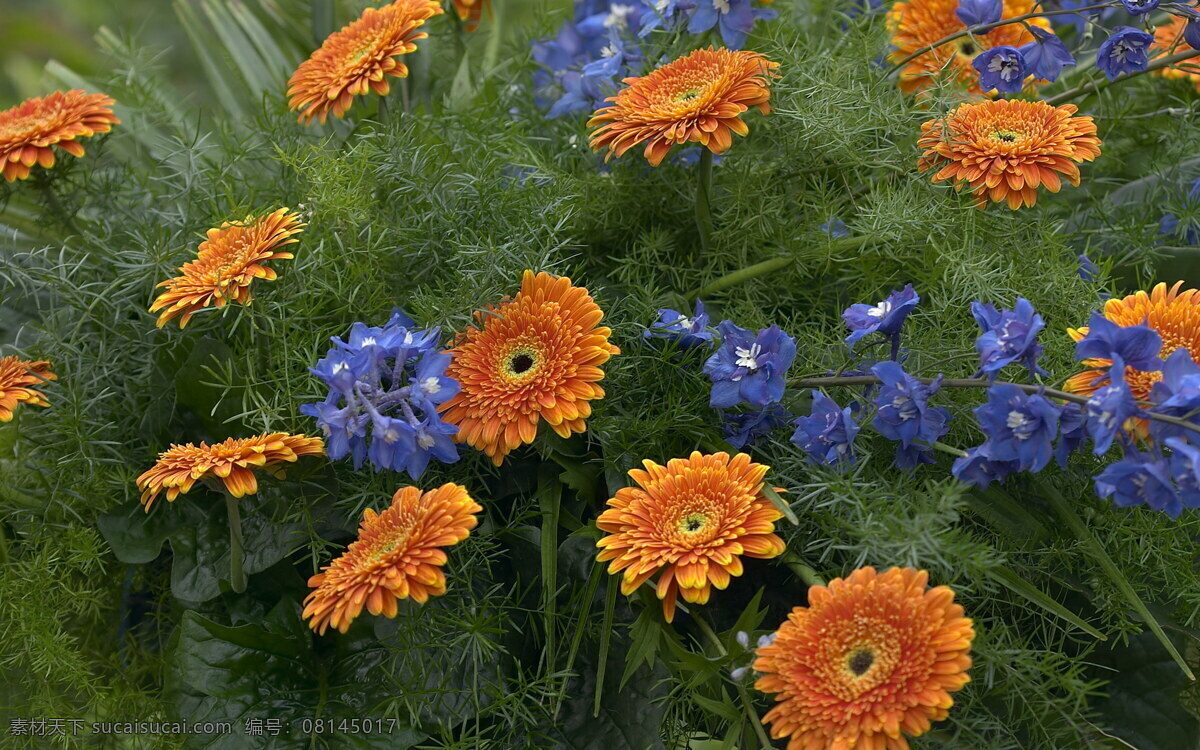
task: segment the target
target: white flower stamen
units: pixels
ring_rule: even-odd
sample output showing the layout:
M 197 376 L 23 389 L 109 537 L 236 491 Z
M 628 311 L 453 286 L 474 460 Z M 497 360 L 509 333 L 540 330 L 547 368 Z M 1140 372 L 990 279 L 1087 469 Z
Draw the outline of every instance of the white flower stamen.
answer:
M 757 343 L 753 343 L 749 349 L 738 347 L 735 349 L 735 353 L 738 358 L 736 364 L 740 367 L 746 368 L 752 372 L 757 370 L 759 366 L 757 362 L 757 358 L 761 352 L 761 346 Z

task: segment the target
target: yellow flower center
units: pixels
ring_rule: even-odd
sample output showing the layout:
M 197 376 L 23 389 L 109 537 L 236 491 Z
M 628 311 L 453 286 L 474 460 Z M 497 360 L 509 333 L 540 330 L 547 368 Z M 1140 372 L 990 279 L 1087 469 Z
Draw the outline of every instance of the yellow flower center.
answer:
M 688 534 L 694 534 L 703 531 L 709 520 L 705 514 L 698 512 L 694 512 L 686 514 L 679 520 L 678 527 L 681 532 Z
M 993 132 L 992 137 L 995 139 L 1005 143 L 1013 143 L 1021 137 L 1021 134 L 1008 130 L 999 129 Z

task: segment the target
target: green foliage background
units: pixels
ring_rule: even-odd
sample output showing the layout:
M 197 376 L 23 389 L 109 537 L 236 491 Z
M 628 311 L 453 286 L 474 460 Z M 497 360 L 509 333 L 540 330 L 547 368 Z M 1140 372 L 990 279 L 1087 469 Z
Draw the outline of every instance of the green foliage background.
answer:
M 46 67 L 53 86 L 83 85 L 115 96 L 123 125 L 88 144 L 88 156 L 0 190 L 0 345 L 55 364 L 50 410 L 25 409 L 0 431 L 0 662 L 5 717 L 219 721 L 280 718 L 292 723 L 269 747 L 680 748 L 757 747 L 728 671 L 748 660 L 732 633 L 771 631 L 804 596 L 803 564 L 828 580 L 861 565 L 925 567 L 935 583 L 952 585 L 978 628 L 972 677 L 948 720 L 913 745 L 922 748 L 1195 748 L 1200 728 L 1184 676 L 1027 476 L 982 494 L 949 479 L 948 461 L 907 475 L 890 468 L 892 445 L 863 432 L 860 466 L 843 476 L 808 465 L 783 431 L 753 452 L 787 493 L 798 523 L 780 526 L 794 561 L 756 561 L 705 609 L 723 644 L 718 650 L 687 615 L 667 626 L 652 598 L 624 599 L 594 560 L 594 517 L 636 463 L 725 448 L 700 367 L 704 354 L 645 343 L 640 334 L 659 306 L 684 307 L 688 291 L 719 283 L 705 298 L 715 316 L 752 328 L 777 323 L 797 339 L 796 376 L 850 365 L 838 312 L 911 281 L 923 297 L 907 326 L 910 369 L 970 376 L 976 329 L 966 306 L 976 297 L 1010 306 L 1018 295 L 1032 299 L 1047 321 L 1045 366 L 1059 379 L 1075 371 L 1066 327 L 1084 323 L 1100 296 L 1192 274 L 1192 248 L 1162 248 L 1156 222 L 1194 175 L 1193 89 L 1145 77 L 1087 101 L 1106 146 L 1079 189 L 1043 196 L 1033 211 L 981 210 L 915 172 L 917 130 L 929 112 L 901 96 L 873 62 L 885 43 L 880 18 L 853 22 L 824 0 L 778 0 L 780 15 L 750 44 L 781 64 L 770 117 L 756 117 L 714 174 L 715 251 L 701 254 L 691 212 L 695 171 L 669 163 L 654 170 L 632 155 L 598 172 L 581 117 L 546 121 L 529 96 L 528 39 L 554 30 L 568 9 L 502 5 L 505 39 L 471 36 L 461 64 L 455 25 L 441 17 L 414 58 L 408 112 L 397 89 L 385 108 L 366 100 L 329 128 L 302 128 L 286 110 L 283 81 L 319 38 L 325 10 L 342 24 L 360 7 L 284 0 L 186 0 L 153 32 L 177 45 L 166 57 L 118 27 L 98 35 L 103 57 Z M 346 636 L 313 637 L 298 616 L 306 579 L 351 539 L 364 507 L 380 508 L 407 478 L 311 460 L 243 502 L 251 588 L 242 596 L 229 591 L 224 509 L 202 490 L 143 514 L 133 481 L 168 444 L 271 431 L 314 432 L 296 407 L 323 395 L 307 369 L 353 321 L 381 322 L 397 303 L 421 322 L 460 331 L 474 310 L 513 292 L 526 267 L 569 275 L 595 294 L 623 352 L 606 366 L 606 393 L 582 438 L 543 437 L 498 469 L 470 449 L 458 465 L 435 465 L 420 485 L 463 482 L 486 509 L 480 529 L 450 553 L 448 594 L 390 620 L 362 616 Z M 1101 464 L 1081 455 L 1069 472 L 1045 472 L 1195 667 L 1200 624 L 1195 513 L 1174 521 L 1146 509 L 1118 509 L 1094 497 L 1089 478 Z M 309 226 L 276 282 L 257 287 L 254 305 L 203 313 L 184 330 L 154 327 L 154 286 L 188 258 L 206 228 L 282 205 L 310 211 Z M 258 744 L 235 737 L 60 739 L 61 746 L 237 748 Z M 305 731 L 301 719 L 394 718 L 394 732 L 351 736 Z M 942 392 L 956 418 L 945 442 L 965 448 L 980 441 L 970 418 L 978 393 Z M 788 259 L 770 274 L 724 286 L 725 275 L 770 259 Z M 1075 272 L 1082 251 L 1106 268 L 1101 284 L 1083 282 Z M 850 225 L 854 239 L 833 242 L 818 227 L 835 215 Z M 802 413 L 809 395 L 792 390 L 787 405 Z

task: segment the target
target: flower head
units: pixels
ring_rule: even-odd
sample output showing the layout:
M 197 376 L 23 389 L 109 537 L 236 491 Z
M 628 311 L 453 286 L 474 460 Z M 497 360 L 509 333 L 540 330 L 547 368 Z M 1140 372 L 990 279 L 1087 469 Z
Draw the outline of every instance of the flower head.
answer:
M 1133 367 L 1126 361 L 1125 378 L 1133 398 L 1140 402 L 1150 402 L 1153 385 L 1162 379 L 1162 373 L 1153 362 L 1155 358 L 1169 355 L 1180 348 L 1187 350 L 1194 360 L 1200 357 L 1200 291 L 1192 289 L 1180 291 L 1183 281 L 1168 288 L 1165 283 L 1159 283 L 1150 292 L 1140 291 L 1123 298 L 1106 300 L 1103 310 L 1103 318 L 1120 327 L 1149 327 L 1161 337 L 1161 350 L 1137 359 L 1149 368 L 1144 370 Z M 1133 333 L 1134 339 L 1119 338 L 1106 327 L 1106 332 L 1084 351 L 1084 355 L 1096 359 L 1085 359 L 1083 363 L 1088 369 L 1067 379 L 1064 389 L 1072 393 L 1089 396 L 1099 388 L 1112 363 L 1100 348 L 1091 348 L 1101 345 L 1126 356 L 1135 351 L 1152 350 L 1154 341 L 1143 332 Z M 1090 328 L 1084 327 L 1078 329 L 1068 329 L 1068 333 L 1077 343 L 1090 336 Z M 1144 433 L 1145 424 L 1138 424 L 1139 430 Z
M 733 134 L 746 135 L 750 130 L 741 117 L 752 106 L 764 114 L 769 113 L 770 86 L 777 64 L 754 52 L 712 48 L 696 50 L 641 77 L 625 78 L 626 87 L 608 99 L 609 105 L 596 111 L 587 126 L 599 126 L 590 137 L 593 150 L 607 149 L 606 160 L 615 155 L 619 157 L 635 145 L 645 144 L 644 155 L 652 166 L 658 166 L 673 145 L 696 141 L 718 155 L 730 147 Z
M 586 419 L 591 413 L 590 400 L 602 398 L 605 392 L 597 383 L 605 376 L 600 366 L 621 350 L 609 342 L 610 328 L 598 326 L 604 315 L 585 288 L 573 286 L 570 279 L 526 270 L 517 297 L 475 315 L 482 327 L 470 327 L 456 338 L 447 375 L 460 383 L 461 391 L 441 405 L 444 421 L 459 427 L 457 439 L 485 452 L 498 467 L 510 451 L 535 439 L 539 422 L 543 419 L 563 438 L 586 431 Z
M 1092 392 L 1084 407 L 1087 434 L 1091 436 L 1094 442 L 1094 455 L 1101 455 L 1107 451 L 1115 438 L 1127 421 L 1141 414 L 1127 380 L 1120 374 L 1126 371 L 1124 364 L 1118 359 L 1109 372 L 1109 384 L 1098 388 Z
M 8 182 L 28 178 L 35 163 L 47 169 L 55 165 L 54 145 L 75 157 L 82 157 L 85 152 L 78 139 L 109 132 L 113 124 L 120 124 L 111 108 L 115 101 L 102 94 L 89 94 L 82 90 L 75 89 L 65 92 L 54 92 L 44 97 L 31 98 L 12 108 L 0 112 L 0 172 Z
M 790 737 L 789 748 L 837 748 L 844 750 L 901 750 L 908 747 L 903 735 L 918 736 L 929 730 L 932 722 L 945 719 L 954 700 L 949 696 L 969 682 L 970 647 L 975 633 L 961 606 L 953 602 L 954 592 L 944 585 L 927 590 L 928 573 L 908 568 L 893 568 L 879 575 L 874 568 L 867 567 L 808 590 L 808 605 L 794 608 L 771 643 L 758 649 L 754 669 L 762 674 L 755 686 L 761 691 L 775 694 L 776 705 L 763 717 L 774 738 Z
M 894 291 L 876 305 L 861 303 L 853 304 L 842 313 L 842 317 L 851 332 L 845 341 L 852 346 L 858 341 L 869 334 L 878 332 L 890 338 L 897 337 L 906 318 L 920 301 L 920 297 L 914 290 L 910 283 L 902 289 Z
M 726 441 L 736 449 L 741 450 L 748 444 L 756 442 L 761 438 L 768 436 L 774 429 L 791 421 L 792 415 L 782 404 L 772 403 L 761 409 L 738 412 L 723 412 L 722 428 Z
M 445 12 L 437 0 L 397 0 L 379 8 L 367 7 L 358 19 L 329 36 L 318 50 L 298 67 L 288 82 L 289 108 L 300 111 L 300 122 L 306 124 L 316 119 L 323 124 L 329 114 L 340 117 L 348 110 L 355 96 L 364 95 L 371 91 L 383 97 L 389 92 L 388 77 L 407 77 L 408 67 L 398 60 L 399 56 L 417 50 L 415 42 L 429 35 L 419 30 L 430 17 Z
M 58 378 L 50 369 L 51 365 L 46 361 L 31 361 L 19 359 L 15 356 L 0 357 L 0 422 L 10 422 L 13 418 L 15 409 L 21 404 L 46 407 L 49 403 L 44 394 L 36 388 Z
M 1022 53 L 1015 47 L 1005 45 L 991 48 L 982 52 L 973 59 L 973 67 L 978 71 L 980 86 L 985 92 L 998 91 L 1006 93 L 1016 93 L 1021 90 L 1027 73 L 1027 63 Z
M 1169 466 L 1183 507 L 1191 509 L 1200 507 L 1200 449 L 1188 443 L 1182 438 L 1175 437 L 1166 439 L 1165 443 L 1170 449 Z
M 657 338 L 675 341 L 683 348 L 690 348 L 702 346 L 711 346 L 714 336 L 708 329 L 709 319 L 702 301 L 697 299 L 694 312 L 690 317 L 673 309 L 664 308 L 658 309 L 659 317 L 643 334 L 646 339 Z
M 1087 415 L 1083 405 L 1073 402 L 1067 402 L 1061 406 L 1059 413 L 1059 428 L 1060 436 L 1055 448 L 1055 459 L 1061 468 L 1066 468 L 1070 454 L 1079 449 L 1087 437 Z
M 1195 420 L 1196 414 L 1200 413 L 1200 367 L 1194 363 L 1189 352 L 1182 348 L 1174 351 L 1166 360 L 1162 369 L 1162 379 L 1152 385 L 1150 399 L 1153 404 L 1148 410 L 1152 413 Z M 1155 420 L 1150 422 L 1149 427 L 1152 436 L 1159 440 L 1171 437 L 1185 438 L 1196 433 L 1182 427 L 1165 422 Z
M 726 453 L 704 455 L 694 451 L 688 459 L 671 459 L 665 467 L 644 459 L 645 470 L 633 469 L 629 473 L 636 485 L 620 489 L 608 502 L 609 507 L 597 518 L 597 527 L 606 534 L 597 542 L 599 562 L 609 561 L 609 574 L 623 573 L 621 591 L 628 596 L 658 572 L 657 594 L 668 622 L 674 619 L 677 594 L 688 602 L 706 604 L 713 588 L 726 589 L 731 578 L 743 574 L 741 556 L 770 559 L 784 552 L 784 541 L 774 533 L 774 522 L 783 515 L 763 494 L 763 479 L 769 467 L 754 463 L 743 453 L 730 458 Z
M 490 0 L 453 0 L 453 6 L 459 19 L 464 22 L 464 27 L 466 31 L 473 31 L 477 29 L 483 14 L 486 9 L 490 14 Z
M 1034 40 L 1018 48 L 1025 62 L 1028 73 L 1036 78 L 1051 82 L 1056 81 L 1065 66 L 1074 66 L 1076 61 L 1062 40 L 1052 32 L 1036 27 L 1030 27 Z
M 249 438 L 231 438 L 219 443 L 172 444 L 168 450 L 160 453 L 156 464 L 137 478 L 137 485 L 141 492 L 141 502 L 147 512 L 159 494 L 165 490 L 167 500 L 172 503 L 178 495 L 188 493 L 197 481 L 205 481 L 237 498 L 256 493 L 258 488 L 254 469 L 260 469 L 277 476 L 282 473 L 281 464 L 297 461 L 300 456 L 324 455 L 324 444 L 322 439 L 293 434 L 271 433 Z
M 1127 507 L 1144 504 L 1155 510 L 1163 511 L 1173 518 L 1177 518 L 1182 510 L 1182 502 L 1174 484 L 1170 465 L 1160 454 L 1128 450 L 1124 458 L 1106 467 L 1094 480 L 1097 495 L 1103 498 L 1112 498 L 1118 507 Z
M 1097 66 L 1109 80 L 1113 80 L 1123 73 L 1139 72 L 1145 69 L 1149 62 L 1148 51 L 1155 38 L 1146 32 L 1132 27 L 1120 26 L 1100 46 L 1097 53 Z
M 981 446 L 972 447 L 966 451 L 967 455 L 956 459 L 952 466 L 952 474 L 958 479 L 966 484 L 986 490 L 992 482 L 1003 482 L 1007 475 L 1020 469 L 1017 461 L 1013 460 L 1002 461 L 991 458 L 988 454 L 990 446 L 986 443 Z
M 1059 192 L 1064 177 L 1074 186 L 1080 182 L 1079 163 L 1095 159 L 1101 153 L 1096 128 L 1090 116 L 1074 116 L 1078 109 L 1070 104 L 1054 107 L 1040 101 L 996 100 L 959 105 L 945 118 L 936 118 L 923 123 L 918 145 L 924 150 L 917 166 L 923 171 L 937 168 L 933 182 L 953 181 L 957 189 L 969 188 L 981 207 L 988 201 L 1005 202 L 1012 209 L 1036 204 L 1038 187 L 1043 186 L 1051 192 Z
M 1022 471 L 1038 472 L 1048 464 L 1052 456 L 1052 445 L 1058 431 L 1059 409 L 1046 398 L 1037 394 L 1027 394 L 1016 385 L 992 385 L 987 392 L 988 402 L 974 410 L 981 427 L 988 437 L 985 454 L 992 461 L 1015 462 Z
M 853 446 L 860 428 L 853 418 L 852 407 L 839 408 L 838 404 L 820 391 L 813 391 L 811 416 L 795 419 L 797 427 L 790 441 L 803 449 L 813 464 L 844 468 L 854 464 L 856 458 Z
M 1159 4 L 1159 0 L 1121 0 L 1127 12 L 1132 15 L 1144 15 L 1156 9 Z
M 378 513 L 369 508 L 364 511 L 357 538 L 345 552 L 308 580 L 311 590 L 304 601 L 303 615 L 313 630 L 322 636 L 330 626 L 344 634 L 364 607 L 373 615 L 396 616 L 400 599 L 411 598 L 420 603 L 446 592 L 446 580 L 441 568 L 448 560 L 444 548 L 464 541 L 477 523 L 476 514 L 483 510 L 461 485 L 448 483 L 426 493 L 413 486 L 403 487 L 396 492 L 389 507 Z
M 1200 21 L 1194 16 L 1190 16 L 1191 20 L 1173 15 L 1155 28 L 1153 42 L 1150 46 L 1150 53 L 1169 55 L 1200 49 Z M 1196 70 L 1192 60 L 1185 63 L 1158 69 L 1154 74 L 1166 78 L 1190 80 L 1200 90 L 1200 71 Z
M 717 327 L 722 336 L 721 346 L 706 361 L 703 370 L 713 381 L 709 404 L 714 408 L 729 408 L 743 401 L 756 408 L 781 401 L 785 386 L 784 376 L 794 360 L 796 349 L 794 340 L 775 325 L 760 330 L 757 336 L 725 319 Z
M 996 47 L 1005 46 L 1018 48 L 1035 40 L 1026 26 L 1050 30 L 1049 22 L 1044 18 L 1031 18 L 1024 24 L 1007 24 L 945 43 L 906 62 L 900 72 L 898 85 L 906 94 L 928 89 L 940 80 L 948 80 L 974 94 L 982 94 L 973 60 L 980 52 Z M 919 50 L 936 43 L 945 37 L 966 30 L 968 26 L 958 14 L 965 6 L 958 0 L 901 0 L 893 5 L 887 17 L 893 50 L 888 59 L 897 64 Z M 1036 8 L 1034 0 L 1004 0 L 1001 18 L 1008 19 L 1028 13 Z M 987 2 L 970 3 L 977 12 L 990 13 Z
M 690 18 L 687 30 L 692 34 L 703 33 L 715 27 L 719 29 L 723 42 L 729 49 L 738 50 L 744 45 L 747 37 L 757 20 L 769 20 L 777 16 L 773 10 L 752 7 L 751 0 L 695 0 L 695 7 Z
M 1002 309 L 998 311 L 993 305 L 975 301 L 971 302 L 971 312 L 983 332 L 977 337 L 975 345 L 980 357 L 980 373 L 986 373 L 992 381 L 1004 367 L 1015 362 L 1026 365 L 1032 376 L 1045 373 L 1036 362 L 1043 350 L 1036 337 L 1045 326 L 1043 318 L 1036 313 L 1031 303 L 1024 298 L 1018 298 L 1014 310 Z
M 929 406 L 928 400 L 940 387 L 940 378 L 928 386 L 906 372 L 897 362 L 887 361 L 872 366 L 871 371 L 883 383 L 874 401 L 878 408 L 872 424 L 885 438 L 899 442 L 896 458 L 898 468 L 909 469 L 927 458 L 924 454 L 930 450 L 929 446 L 945 434 L 950 416 L 945 408 Z
M 970 27 L 995 23 L 1001 19 L 1003 8 L 1002 0 L 959 0 L 955 14 L 966 26 Z
M 250 286 L 256 277 L 273 281 L 277 276 L 276 271 L 264 264 L 269 261 L 294 258 L 292 253 L 278 250 L 283 246 L 299 242 L 295 237 L 306 227 L 296 214 L 291 214 L 287 208 L 280 208 L 272 213 L 258 217 L 249 217 L 243 222 L 225 222 L 221 227 L 208 230 L 206 240 L 199 245 L 196 258 L 180 267 L 180 276 L 161 282 L 158 286 L 167 288 L 155 300 L 149 309 L 151 313 L 161 311 L 155 325 L 161 327 L 175 317 L 180 317 L 180 328 L 185 327 L 195 313 L 204 308 L 214 305 L 219 308 L 230 302 L 248 304 L 252 301 Z

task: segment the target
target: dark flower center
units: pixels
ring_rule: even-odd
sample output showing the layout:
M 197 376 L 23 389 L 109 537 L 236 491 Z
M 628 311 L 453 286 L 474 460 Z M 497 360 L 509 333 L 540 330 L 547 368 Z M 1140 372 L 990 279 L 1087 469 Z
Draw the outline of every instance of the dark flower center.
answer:
M 1017 141 L 1017 134 L 1007 131 L 998 131 L 994 133 L 994 137 L 999 140 L 1007 143 L 1011 143 Z
M 855 676 L 861 676 L 867 672 L 874 663 L 875 657 L 871 651 L 865 650 L 858 650 L 851 655 L 848 661 L 848 666 Z
M 971 41 L 965 41 L 960 44 L 960 51 L 963 55 L 970 56 L 974 56 L 977 51 L 976 45 Z
M 534 360 L 532 356 L 525 353 L 520 353 L 511 360 L 510 367 L 515 374 L 521 374 L 529 370 L 534 365 Z

